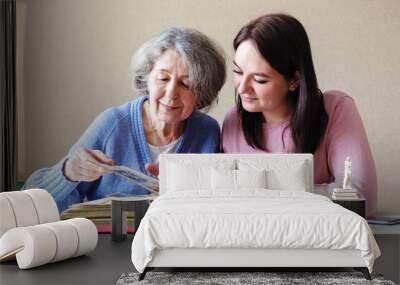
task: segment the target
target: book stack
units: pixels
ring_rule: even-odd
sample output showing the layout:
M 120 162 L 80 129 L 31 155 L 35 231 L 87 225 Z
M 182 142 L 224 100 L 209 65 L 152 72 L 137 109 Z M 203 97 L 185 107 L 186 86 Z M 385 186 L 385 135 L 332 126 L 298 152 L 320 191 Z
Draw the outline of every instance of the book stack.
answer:
M 389 225 L 395 225 L 400 224 L 400 216 L 368 216 L 367 219 L 368 223 L 370 224 Z
M 95 225 L 99 233 L 110 233 L 112 228 L 111 207 L 111 199 L 107 198 L 88 202 L 80 203 L 72 205 L 60 215 L 62 220 L 80 217 L 86 218 L 92 221 Z M 127 229 L 130 234 L 134 231 L 133 223 L 134 225 L 134 213 L 130 210 L 127 214 L 127 221 L 128 225 Z
M 110 233 L 112 229 L 112 225 L 111 206 L 112 200 L 127 201 L 152 201 L 158 197 L 159 185 L 159 180 L 134 169 L 124 166 L 112 166 L 93 160 L 87 160 L 91 163 L 104 169 L 108 172 L 119 176 L 149 191 L 150 195 L 141 195 L 127 196 L 118 192 L 112 193 L 107 197 L 100 199 L 71 205 L 70 207 L 61 214 L 61 219 L 67 219 L 81 217 L 89 219 L 96 225 L 98 232 L 105 232 Z M 134 215 L 133 211 L 127 211 L 127 231 L 130 233 L 134 232 Z
M 333 192 L 332 193 L 332 198 L 336 200 L 356 200 L 360 199 L 360 198 L 357 191 L 358 190 L 352 189 L 334 188 Z

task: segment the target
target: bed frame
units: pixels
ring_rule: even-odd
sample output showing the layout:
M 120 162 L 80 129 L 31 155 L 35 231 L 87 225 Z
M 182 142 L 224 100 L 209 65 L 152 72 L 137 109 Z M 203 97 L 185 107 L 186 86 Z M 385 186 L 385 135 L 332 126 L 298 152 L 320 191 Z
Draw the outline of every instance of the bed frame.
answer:
M 272 268 L 327 268 L 349 267 L 362 272 L 367 281 L 372 279 L 359 250 L 334 250 L 312 249 L 239 249 L 235 248 L 219 249 L 214 249 L 172 248 L 170 249 L 156 250 L 152 260 L 145 269 L 139 276 L 139 280 L 143 280 L 147 272 L 157 268 L 211 268 L 211 270 L 219 268 L 230 268 L 236 271 L 245 271 L 256 268 L 262 269 L 265 268 L 271 269 Z

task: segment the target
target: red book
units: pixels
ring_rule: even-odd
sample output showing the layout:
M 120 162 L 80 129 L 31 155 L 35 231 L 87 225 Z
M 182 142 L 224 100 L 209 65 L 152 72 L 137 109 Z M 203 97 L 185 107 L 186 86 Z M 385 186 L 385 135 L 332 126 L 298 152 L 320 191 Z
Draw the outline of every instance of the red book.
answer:
M 111 233 L 112 231 L 112 226 L 110 225 L 98 225 L 96 226 L 98 233 Z M 132 225 L 128 225 L 127 228 L 127 232 L 130 233 L 134 233 L 135 231 L 134 226 Z

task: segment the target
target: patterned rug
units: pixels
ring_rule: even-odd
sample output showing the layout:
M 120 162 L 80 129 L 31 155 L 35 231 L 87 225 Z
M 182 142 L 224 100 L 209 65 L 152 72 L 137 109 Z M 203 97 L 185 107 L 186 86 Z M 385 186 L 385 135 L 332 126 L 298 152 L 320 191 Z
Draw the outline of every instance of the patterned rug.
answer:
M 116 285 L 151 284 L 155 284 L 159 285 L 168 284 L 176 285 L 197 284 L 211 284 L 215 285 L 219 284 L 228 285 L 258 284 L 277 285 L 317 284 L 332 285 L 362 284 L 375 285 L 396 285 L 392 281 L 384 280 L 382 276 L 378 275 L 372 275 L 373 281 L 366 280 L 361 272 L 157 272 L 151 271 L 146 274 L 145 280 L 138 281 L 139 273 L 130 273 L 122 274 Z

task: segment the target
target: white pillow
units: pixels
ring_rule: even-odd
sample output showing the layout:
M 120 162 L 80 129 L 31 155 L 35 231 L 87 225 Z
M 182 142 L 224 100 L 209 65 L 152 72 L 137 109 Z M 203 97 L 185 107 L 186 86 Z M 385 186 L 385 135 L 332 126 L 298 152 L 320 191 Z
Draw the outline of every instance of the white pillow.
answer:
M 211 189 L 214 190 L 222 189 L 229 190 L 235 190 L 236 188 L 236 170 L 224 169 L 217 169 L 213 167 L 211 169 Z
M 273 160 L 269 161 L 255 160 L 238 160 L 238 169 L 243 170 L 262 169 L 262 168 L 266 169 L 267 183 L 267 187 L 265 188 L 276 190 L 305 191 L 310 188 L 310 181 L 309 177 L 311 177 L 309 163 L 305 160 Z
M 169 163 L 168 167 L 168 171 L 167 184 L 168 191 L 181 191 L 197 189 L 210 189 L 210 167 L 202 167 L 191 165 L 182 165 L 174 163 Z
M 266 188 L 267 184 L 266 172 L 265 169 L 259 170 L 239 170 L 219 169 L 211 168 L 211 186 L 212 190 L 238 190 L 242 188 Z
M 267 171 L 264 169 L 260 170 L 236 170 L 236 174 L 237 188 L 267 188 Z
M 268 171 L 268 187 L 271 189 L 287 190 L 294 191 L 305 191 L 308 187 L 307 171 L 306 166 L 306 162 L 293 163 L 293 167 L 282 170 L 280 169 L 275 169 Z
M 166 166 L 167 172 L 166 181 L 167 191 L 175 191 L 198 190 L 211 190 L 211 168 L 222 169 L 234 169 L 234 161 L 230 161 L 229 163 L 223 162 L 216 162 L 213 166 L 209 165 L 193 164 L 189 162 L 185 161 L 185 163 L 181 162 L 175 162 L 169 161 Z

